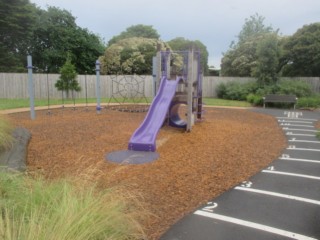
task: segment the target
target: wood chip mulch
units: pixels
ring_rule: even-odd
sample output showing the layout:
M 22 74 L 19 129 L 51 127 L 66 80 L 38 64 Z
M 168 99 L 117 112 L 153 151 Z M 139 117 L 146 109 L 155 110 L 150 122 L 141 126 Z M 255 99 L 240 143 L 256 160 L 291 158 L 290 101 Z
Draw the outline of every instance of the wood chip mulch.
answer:
M 120 165 L 106 161 L 105 156 L 108 152 L 125 150 L 132 133 L 142 122 L 146 113 L 133 113 L 105 110 L 98 116 L 92 108 L 87 111 L 79 108 L 75 110 L 69 109 L 63 109 L 52 110 L 49 116 L 46 111 L 39 111 L 35 120 L 31 121 L 29 113 L 17 113 L 9 115 L 16 126 L 24 126 L 31 131 L 32 137 L 28 151 L 28 168 L 30 172 L 39 172 L 49 179 L 78 175 L 98 184 L 99 187 L 108 187 L 116 185 L 126 185 L 138 192 L 142 195 L 145 208 L 152 213 L 152 217 L 142 223 L 146 233 L 149 239 L 157 239 L 172 225 L 181 218 L 206 202 L 247 179 L 264 168 L 279 156 L 286 145 L 284 134 L 273 117 L 244 110 L 212 108 L 207 108 L 203 120 L 195 125 L 190 133 L 166 126 L 161 129 L 157 138 L 157 151 L 160 155 L 159 159 L 151 163 L 139 165 Z

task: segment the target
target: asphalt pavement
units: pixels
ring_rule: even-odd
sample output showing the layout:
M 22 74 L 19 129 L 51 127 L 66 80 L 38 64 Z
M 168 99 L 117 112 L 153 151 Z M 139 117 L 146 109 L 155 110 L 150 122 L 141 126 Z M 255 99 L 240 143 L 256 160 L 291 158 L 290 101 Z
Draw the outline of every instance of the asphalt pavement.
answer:
M 274 160 L 270 165 L 251 178 L 217 197 L 185 217 L 172 226 L 160 239 L 165 240 L 258 240 L 296 239 L 305 240 L 320 239 L 320 140 L 316 138 L 316 130 L 314 125 L 320 118 L 320 112 L 292 110 L 266 109 L 251 109 L 254 111 L 274 116 L 283 130 L 288 141 L 288 145 L 279 158 Z

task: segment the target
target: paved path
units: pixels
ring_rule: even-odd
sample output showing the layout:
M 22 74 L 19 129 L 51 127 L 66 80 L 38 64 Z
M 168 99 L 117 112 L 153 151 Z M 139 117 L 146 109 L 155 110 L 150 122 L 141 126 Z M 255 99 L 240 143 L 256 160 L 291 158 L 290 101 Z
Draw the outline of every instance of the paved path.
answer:
M 320 117 L 320 112 L 311 112 L 269 109 L 255 109 L 254 111 L 270 114 L 276 117 L 288 140 L 288 146 L 280 157 L 259 173 L 246 181 L 221 195 L 178 222 L 166 233 L 162 236 L 160 240 L 248 240 L 257 239 L 261 240 L 294 239 L 308 240 L 315 239 L 320 239 L 320 141 L 315 137 L 316 131 L 314 124 Z

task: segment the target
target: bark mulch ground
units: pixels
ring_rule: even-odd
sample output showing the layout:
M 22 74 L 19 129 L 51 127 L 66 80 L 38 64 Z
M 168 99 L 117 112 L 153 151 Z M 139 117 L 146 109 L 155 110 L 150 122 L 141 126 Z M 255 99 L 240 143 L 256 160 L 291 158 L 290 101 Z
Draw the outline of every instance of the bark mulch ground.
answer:
M 142 122 L 146 113 L 133 113 L 105 110 L 99 116 L 92 108 L 88 111 L 65 109 L 52 110 L 49 116 L 46 111 L 38 111 L 36 120 L 30 121 L 30 113 L 11 113 L 10 117 L 16 125 L 25 127 L 33 134 L 28 149 L 28 168 L 30 173 L 39 172 L 50 179 L 68 176 L 80 176 L 98 184 L 99 188 L 120 185 L 125 185 L 141 194 L 145 208 L 153 215 L 142 223 L 149 240 L 156 239 L 178 220 L 209 200 L 215 197 L 252 176 L 278 157 L 286 145 L 284 134 L 273 117 L 244 110 L 207 108 L 203 121 L 197 123 L 190 133 L 166 126 L 161 129 L 157 138 L 157 151 L 160 155 L 159 159 L 151 163 L 139 165 L 120 165 L 106 161 L 104 157 L 107 153 L 126 149 L 130 137 L 134 131 Z

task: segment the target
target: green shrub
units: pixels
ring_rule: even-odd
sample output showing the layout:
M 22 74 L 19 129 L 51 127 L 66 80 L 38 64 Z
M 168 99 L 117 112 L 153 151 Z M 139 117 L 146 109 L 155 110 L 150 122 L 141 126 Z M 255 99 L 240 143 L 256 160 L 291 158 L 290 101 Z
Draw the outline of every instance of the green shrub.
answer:
M 225 97 L 224 97 L 226 94 L 226 85 L 225 83 L 221 83 L 217 85 L 216 92 L 218 98 L 225 99 Z
M 233 100 L 247 101 L 252 104 L 257 106 L 263 104 L 263 96 L 270 94 L 289 94 L 296 95 L 299 99 L 297 106 L 301 108 L 302 107 L 310 107 L 315 108 L 319 107 L 320 97 L 309 97 L 312 93 L 311 86 L 307 83 L 302 81 L 286 80 L 281 80 L 278 84 L 259 86 L 256 82 L 252 82 L 244 83 L 234 81 L 226 83 L 222 83 L 217 86 L 217 94 L 218 98 Z M 272 104 L 276 106 L 288 107 L 288 104 L 278 103 L 280 104 Z
M 265 85 L 265 86 L 258 88 L 256 92 L 254 93 L 261 96 L 264 96 L 269 94 L 273 94 L 277 92 L 279 88 L 278 89 L 278 85 Z
M 297 106 L 299 108 L 320 108 L 320 94 L 308 97 L 303 97 L 298 99 Z
M 230 82 L 226 87 L 226 98 L 230 100 L 245 100 L 246 96 L 246 92 L 244 87 L 241 83 L 235 82 Z
M 260 95 L 258 95 L 251 93 L 249 95 L 248 93 L 247 100 L 247 101 L 255 106 L 262 106 L 263 104 L 263 97 Z
M 282 94 L 292 94 L 297 96 L 298 98 L 303 97 L 309 96 L 312 94 L 312 90 L 310 84 L 307 83 L 302 81 L 287 80 L 283 80 L 278 83 L 277 87 L 278 89 L 273 93 Z
M 75 239 L 79 240 L 100 239 L 141 239 L 144 235 L 139 225 L 135 219 L 139 216 L 144 214 L 144 212 L 134 207 L 138 205 L 137 199 L 132 195 L 118 189 L 108 189 L 104 191 L 98 191 L 92 186 L 88 186 L 88 184 L 76 183 L 64 180 L 48 182 L 43 180 L 36 180 L 23 176 L 4 174 L 0 174 L 0 207 L 2 214 L 0 217 L 0 233 L 1 239 L 13 240 L 18 239 L 29 240 L 38 239 L 36 240 Z
M 219 99 L 220 98 L 231 100 L 237 100 L 242 101 L 246 100 L 248 94 L 251 93 L 255 92 L 258 87 L 257 83 L 253 82 L 243 83 L 235 81 L 231 82 L 218 84 L 216 92 Z

